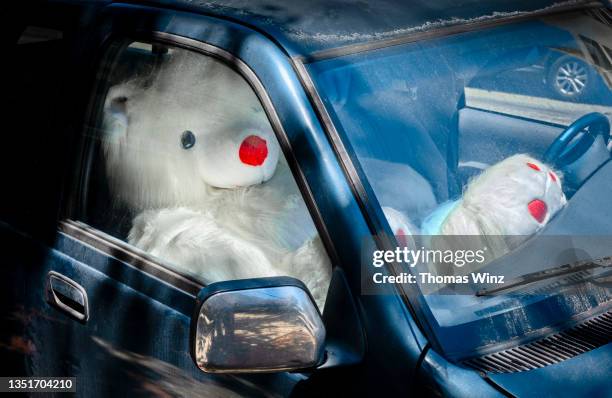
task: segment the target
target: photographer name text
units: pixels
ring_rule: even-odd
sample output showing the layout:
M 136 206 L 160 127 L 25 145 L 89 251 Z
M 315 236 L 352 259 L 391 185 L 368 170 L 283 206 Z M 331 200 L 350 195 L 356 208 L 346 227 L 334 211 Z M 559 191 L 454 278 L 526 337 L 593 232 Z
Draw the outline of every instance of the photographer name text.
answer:
M 470 283 L 479 284 L 504 284 L 504 275 L 492 275 L 488 273 L 471 273 L 468 275 L 437 275 L 427 272 L 421 272 L 416 275 L 403 272 L 398 275 L 385 275 L 382 273 L 375 273 L 373 276 L 374 283 L 379 284 L 384 284 L 388 283 L 393 284 L 410 284 L 417 283 L 417 281 L 422 284 L 466 284 Z

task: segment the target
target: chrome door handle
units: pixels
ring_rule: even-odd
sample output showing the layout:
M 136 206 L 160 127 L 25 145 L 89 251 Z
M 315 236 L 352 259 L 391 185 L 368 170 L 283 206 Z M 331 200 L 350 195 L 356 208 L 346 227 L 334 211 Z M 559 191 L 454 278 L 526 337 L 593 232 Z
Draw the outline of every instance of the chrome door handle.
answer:
M 71 279 L 61 274 L 54 271 L 50 271 L 47 276 L 46 291 L 46 297 L 48 302 L 52 305 L 78 320 L 83 322 L 87 321 L 89 316 L 88 305 L 88 297 L 83 287 Z

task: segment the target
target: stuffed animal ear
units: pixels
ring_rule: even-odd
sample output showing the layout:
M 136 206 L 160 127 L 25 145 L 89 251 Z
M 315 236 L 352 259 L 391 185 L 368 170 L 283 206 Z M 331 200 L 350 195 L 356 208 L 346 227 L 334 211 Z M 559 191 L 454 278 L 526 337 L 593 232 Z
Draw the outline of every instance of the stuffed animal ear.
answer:
M 115 86 L 110 89 L 106 98 L 103 113 L 103 127 L 105 138 L 113 141 L 127 134 L 128 122 L 127 112 L 132 92 L 130 85 L 118 85 L 120 86 Z

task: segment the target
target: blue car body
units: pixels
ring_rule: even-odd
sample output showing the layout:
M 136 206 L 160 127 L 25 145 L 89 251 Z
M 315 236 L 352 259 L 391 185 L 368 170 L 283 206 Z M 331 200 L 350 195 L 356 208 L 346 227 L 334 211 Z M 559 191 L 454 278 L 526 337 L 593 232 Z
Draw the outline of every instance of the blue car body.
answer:
M 290 6 L 281 1 L 251 1 L 203 2 L 157 0 L 138 2 L 92 2 L 52 1 L 36 7 L 22 4 L 15 12 L 15 31 L 30 25 L 57 27 L 70 39 L 68 46 L 24 63 L 39 75 L 31 86 L 52 102 L 16 100 L 13 115 L 28 115 L 16 105 L 29 104 L 32 119 L 20 133 L 7 138 L 3 155 L 6 178 L 0 229 L 3 328 L 0 334 L 4 364 L 10 363 L 11 376 L 75 376 L 80 396 L 142 395 L 219 396 L 323 396 L 346 393 L 368 396 L 406 395 L 483 396 L 612 396 L 612 343 L 554 364 L 527 372 L 485 374 L 453 362 L 437 351 L 425 324 L 417 317 L 413 298 L 397 291 L 393 286 L 381 286 L 378 294 L 361 294 L 362 278 L 371 277 L 359 267 L 363 245 L 379 245 L 375 238 L 389 229 L 364 171 L 349 164 L 353 149 L 331 131 L 312 90 L 310 62 L 371 46 L 372 39 L 382 48 L 407 35 L 414 41 L 438 31 L 453 33 L 474 30 L 478 24 L 494 25 L 505 18 L 530 18 L 534 15 L 593 5 L 543 1 L 437 2 L 418 1 L 410 5 L 390 0 L 373 4 L 318 1 Z M 327 332 L 327 361 L 318 369 L 292 373 L 222 375 L 202 373 L 193 362 L 188 344 L 191 319 L 201 285 L 180 277 L 170 283 L 154 271 L 131 265 L 117 248 L 100 249 L 97 235 L 79 223 L 66 219 L 66 187 L 74 176 L 74 159 L 79 156 L 75 139 L 84 120 L 96 69 L 107 41 L 116 36 L 176 43 L 191 49 L 204 42 L 208 51 L 221 51 L 241 60 L 241 74 L 251 74 L 260 82 L 259 99 L 273 109 L 284 136 L 279 138 L 293 171 L 310 195 L 309 207 L 336 267 L 323 317 Z M 47 272 L 56 271 L 81 284 L 89 296 L 90 317 L 85 323 L 61 314 L 47 303 L 44 295 Z M 454 336 L 457 351 L 474 336 Z M 27 162 L 11 153 L 24 147 L 30 152 Z M 51 65 L 37 73 L 36 62 Z M 30 124 L 47 129 L 34 131 Z M 522 60 L 533 55 L 518 54 Z M 479 81 L 486 87 L 486 76 Z

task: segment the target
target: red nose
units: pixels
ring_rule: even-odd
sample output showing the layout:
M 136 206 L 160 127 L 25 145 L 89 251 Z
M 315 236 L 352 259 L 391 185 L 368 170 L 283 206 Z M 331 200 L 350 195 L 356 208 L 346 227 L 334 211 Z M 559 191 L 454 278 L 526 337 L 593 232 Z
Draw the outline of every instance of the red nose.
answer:
M 396 232 L 396 238 L 399 244 L 403 247 L 409 246 L 408 245 L 408 241 L 407 243 L 406 235 L 403 229 L 402 228 L 398 228 Z
M 268 150 L 267 145 L 265 140 L 259 137 L 254 135 L 250 135 L 244 139 L 240 146 L 239 151 L 239 157 L 242 162 L 248 165 L 255 166 L 259 166 L 263 164 L 268 155 Z
M 528 207 L 529 212 L 535 220 L 542 224 L 546 216 L 547 212 L 547 206 L 545 202 L 539 199 L 536 199 L 529 202 Z

